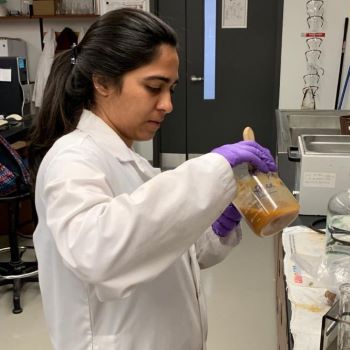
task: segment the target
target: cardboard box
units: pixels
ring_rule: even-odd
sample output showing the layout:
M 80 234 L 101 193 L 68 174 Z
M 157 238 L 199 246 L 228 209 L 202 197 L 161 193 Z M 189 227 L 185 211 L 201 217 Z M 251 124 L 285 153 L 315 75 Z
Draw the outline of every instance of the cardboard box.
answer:
M 33 14 L 38 16 L 45 15 L 54 15 L 55 13 L 55 4 L 54 0 L 35 0 L 37 1 L 33 1 Z

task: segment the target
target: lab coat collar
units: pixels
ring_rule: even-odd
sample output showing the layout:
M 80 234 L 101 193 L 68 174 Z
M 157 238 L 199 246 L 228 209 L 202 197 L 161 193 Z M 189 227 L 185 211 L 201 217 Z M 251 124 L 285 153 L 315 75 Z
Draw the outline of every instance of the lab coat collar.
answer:
M 123 162 L 135 162 L 138 168 L 145 174 L 151 177 L 159 173 L 159 170 L 152 167 L 146 159 L 137 154 L 134 150 L 129 148 L 116 132 L 111 128 L 100 118 L 91 111 L 84 109 L 77 127 L 77 129 L 90 135 L 96 142 L 102 148 L 120 161 Z

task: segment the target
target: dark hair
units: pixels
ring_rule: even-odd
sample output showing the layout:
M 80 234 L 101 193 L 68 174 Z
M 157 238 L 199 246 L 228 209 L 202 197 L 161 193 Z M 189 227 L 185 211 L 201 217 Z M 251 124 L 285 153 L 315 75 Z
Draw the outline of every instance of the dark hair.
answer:
M 91 25 L 81 42 L 74 49 L 58 54 L 54 61 L 46 84 L 42 106 L 32 128 L 30 137 L 28 154 L 31 177 L 34 184 L 37 171 L 44 156 L 58 138 L 74 130 L 78 124 L 83 108 L 89 109 L 94 103 L 94 89 L 92 79 L 93 75 L 99 76 L 108 84 L 112 84 L 121 89 L 124 74 L 151 62 L 158 55 L 160 44 L 167 44 L 177 48 L 177 40 L 175 31 L 153 14 L 139 10 L 125 8 L 108 12 Z M 76 56 L 75 64 L 70 60 Z

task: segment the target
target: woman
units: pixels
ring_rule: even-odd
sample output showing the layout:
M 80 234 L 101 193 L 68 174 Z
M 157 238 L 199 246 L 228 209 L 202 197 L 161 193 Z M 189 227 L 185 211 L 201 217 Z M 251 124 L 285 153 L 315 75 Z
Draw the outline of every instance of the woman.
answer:
M 243 162 L 250 162 L 264 172 L 276 169 L 270 152 L 252 141 L 218 147 L 210 153 L 186 162 L 174 170 L 161 173 L 132 150 L 134 140 L 151 140 L 166 116 L 172 109 L 171 95 L 178 80 L 178 61 L 176 36 L 171 28 L 151 14 L 131 9 L 122 9 L 107 13 L 94 23 L 78 46 L 55 59 L 45 92 L 44 102 L 33 133 L 30 149 L 30 160 L 32 175 L 36 180 L 36 202 L 39 220 L 34 236 L 34 242 L 39 264 L 39 274 L 44 310 L 54 348 L 62 350 L 98 349 L 107 350 L 200 350 L 204 349 L 207 330 L 205 304 L 199 280 L 199 270 L 220 262 L 240 239 L 240 215 L 230 203 L 236 190 L 231 167 Z

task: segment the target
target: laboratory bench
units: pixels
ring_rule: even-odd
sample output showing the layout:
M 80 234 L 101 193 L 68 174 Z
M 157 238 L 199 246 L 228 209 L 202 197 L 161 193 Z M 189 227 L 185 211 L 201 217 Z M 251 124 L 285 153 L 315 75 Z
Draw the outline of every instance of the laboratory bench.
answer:
M 282 240 L 282 234 L 275 236 L 275 248 L 276 288 L 277 308 L 278 330 L 278 350 L 293 350 L 294 341 L 290 329 L 291 313 L 292 315 L 291 304 L 288 298 L 286 278 L 284 268 L 284 259 L 285 255 Z M 299 215 L 295 221 L 289 227 L 302 225 L 308 227 L 315 225 L 316 228 L 321 229 L 325 227 L 325 216 Z
M 23 118 L 23 120 L 14 125 L 8 125 L 0 127 L 0 135 L 4 137 L 10 144 L 23 140 L 26 140 L 27 137 L 30 129 L 33 122 L 34 115 L 30 115 L 32 116 L 27 116 Z
M 300 203 L 300 190 L 301 168 L 300 163 L 293 155 L 292 150 L 297 149 L 300 153 L 299 144 L 299 140 L 302 135 L 329 135 L 335 138 L 344 134 L 341 126 L 341 116 L 350 115 L 350 110 L 276 110 L 277 147 L 276 151 L 278 170 L 279 176 L 287 186 L 291 192 L 297 196 Z M 287 286 L 286 278 L 284 268 L 284 261 L 285 253 L 282 241 L 282 234 L 275 236 L 276 285 L 278 327 L 278 350 L 293 350 L 293 339 L 290 331 L 291 311 L 291 304 L 288 298 L 286 286 Z M 317 220 L 324 218 L 324 216 L 308 215 L 299 215 L 297 219 L 289 226 L 304 226 L 309 227 Z M 317 228 L 325 228 L 325 222 L 322 222 Z M 315 197 L 309 196 L 309 201 L 313 198 L 320 198 L 320 195 Z

